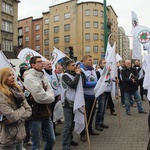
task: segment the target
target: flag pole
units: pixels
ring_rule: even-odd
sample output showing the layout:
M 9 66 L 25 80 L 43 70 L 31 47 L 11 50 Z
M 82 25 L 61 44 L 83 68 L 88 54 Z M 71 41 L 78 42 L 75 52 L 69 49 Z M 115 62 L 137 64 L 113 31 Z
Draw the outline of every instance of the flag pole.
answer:
M 93 112 L 94 107 L 96 103 L 96 99 L 95 97 L 92 107 L 88 121 L 88 126 Z
M 91 150 L 91 144 L 90 140 L 88 127 L 87 118 L 85 106 L 83 106 L 84 110 L 84 114 L 86 127 L 87 136 L 88 142 L 88 149 Z

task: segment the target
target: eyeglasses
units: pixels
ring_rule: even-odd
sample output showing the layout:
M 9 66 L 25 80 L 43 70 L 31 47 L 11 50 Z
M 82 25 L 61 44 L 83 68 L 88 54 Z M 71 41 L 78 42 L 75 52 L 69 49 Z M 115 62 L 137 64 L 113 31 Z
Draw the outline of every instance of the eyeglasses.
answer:
M 38 60 L 40 61 L 36 61 L 36 63 L 41 63 L 45 61 L 42 60 Z

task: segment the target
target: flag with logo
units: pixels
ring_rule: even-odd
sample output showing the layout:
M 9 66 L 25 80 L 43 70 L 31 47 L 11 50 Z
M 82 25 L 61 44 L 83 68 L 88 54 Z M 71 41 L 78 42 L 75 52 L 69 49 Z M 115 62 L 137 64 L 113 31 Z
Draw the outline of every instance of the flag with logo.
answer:
M 149 50 L 150 44 L 150 29 L 147 27 L 140 25 L 138 26 L 136 26 L 131 32 L 138 40 L 143 46 L 144 47 L 145 46 L 146 47 L 145 50 Z
M 36 56 L 40 56 L 43 61 L 46 61 L 47 59 L 37 52 L 29 48 L 23 48 L 25 49 L 21 50 L 17 57 L 18 58 L 26 63 L 29 63 L 31 58 L 31 57 Z
M 2 50 L 0 50 L 0 69 L 6 67 L 11 67 L 12 69 L 12 67 L 8 60 L 4 54 Z
M 150 102 L 150 79 L 149 81 L 150 75 L 150 67 L 147 67 L 148 66 L 150 66 L 150 53 L 149 53 L 147 58 L 146 63 L 147 66 L 146 65 L 145 71 L 145 75 L 143 83 L 144 90 L 145 89 L 149 90 L 148 91 L 147 97 Z
M 55 67 L 55 64 L 61 59 L 67 56 L 61 51 L 56 48 L 55 47 L 51 55 L 52 59 L 51 60 L 52 66 Z
M 75 125 L 74 130 L 77 134 L 80 134 L 83 130 L 85 127 L 84 110 L 83 106 L 85 106 L 85 102 L 84 97 L 83 88 L 81 76 L 80 77 L 80 78 L 77 86 L 75 98 L 74 102 L 74 106 L 73 111 L 75 115 L 74 118 Z
M 107 91 L 108 86 L 112 86 L 112 81 L 115 76 L 116 78 L 116 75 L 117 73 L 115 68 L 117 68 L 116 63 L 116 58 L 115 47 L 115 43 L 113 47 L 114 48 L 110 47 L 108 57 L 106 59 L 106 65 L 103 70 L 102 74 L 97 83 L 94 89 L 96 99 L 99 95 L 100 95 L 106 91 Z M 113 95 L 115 95 L 114 92 Z
M 142 59 L 141 50 L 141 45 L 137 38 L 135 37 L 133 37 L 133 48 L 132 55 L 132 59 L 136 59 L 141 60 Z M 133 30 L 136 26 L 140 25 L 139 24 L 138 18 L 135 12 L 131 11 L 132 17 L 132 28 Z

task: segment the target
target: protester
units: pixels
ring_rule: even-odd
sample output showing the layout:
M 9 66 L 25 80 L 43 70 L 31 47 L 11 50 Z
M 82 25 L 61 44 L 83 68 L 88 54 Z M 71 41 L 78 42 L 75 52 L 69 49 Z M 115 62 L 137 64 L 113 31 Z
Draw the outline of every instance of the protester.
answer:
M 140 92 L 141 100 L 146 101 L 146 90 L 144 90 L 143 85 L 144 77 L 145 73 L 143 69 L 140 65 L 139 60 L 135 60 L 134 63 L 134 67 L 137 71 L 139 76 L 138 79 L 138 83 L 140 88 Z
M 97 82 L 97 76 L 95 71 L 93 67 L 92 56 L 90 55 L 85 55 L 83 58 L 83 62 L 80 66 L 80 67 L 82 70 L 84 75 L 83 80 L 84 96 L 85 100 L 86 116 L 88 123 L 89 121 L 88 131 L 89 129 L 89 134 L 92 135 L 99 135 L 99 133 L 94 131 L 92 128 L 92 124 L 95 113 L 96 108 L 94 102 L 95 98 L 94 87 L 96 86 Z M 80 140 L 84 142 L 86 142 L 85 129 L 81 132 L 80 136 L 81 134 L 81 136 Z M 92 112 L 92 107 L 94 108 Z M 91 119 L 90 117 L 91 115 Z
M 0 146 L 1 150 L 22 150 L 23 146 L 23 141 L 25 137 L 26 136 L 24 123 L 27 118 L 31 116 L 31 108 L 28 104 L 22 91 L 19 85 L 16 83 L 14 75 L 14 71 L 10 68 L 4 68 L 0 69 L 0 117 L 0 128 L 1 126 L 0 135 Z
M 50 105 L 54 100 L 54 94 L 53 90 L 50 85 L 48 79 L 42 70 L 44 66 L 43 67 L 43 62 L 40 56 L 35 56 L 31 58 L 30 62 L 31 68 L 30 70 L 26 72 L 24 79 L 24 84 L 27 90 L 30 92 L 28 102 L 32 107 L 32 115 L 30 119 L 31 119 L 31 125 L 32 143 L 32 150 L 35 150 L 40 149 L 40 145 L 41 129 L 44 133 L 44 135 L 46 139 L 46 143 L 44 149 L 47 150 L 52 150 L 55 142 L 55 136 L 53 126 L 53 124 L 50 117 L 51 117 L 51 105 Z
M 52 65 L 50 61 L 48 60 L 46 61 L 45 61 L 44 65 L 44 69 L 45 73 L 49 80 L 49 84 L 50 83 L 52 88 L 53 88 L 55 99 L 55 101 L 51 103 L 52 114 L 51 116 L 53 123 L 53 125 L 56 137 L 58 135 L 60 135 L 60 133 L 56 132 L 55 122 L 53 120 L 54 109 L 56 104 L 60 99 L 61 91 L 60 81 L 61 79 L 59 75 L 59 79 L 57 74 L 54 69 L 54 72 L 52 69 Z M 62 67 L 57 64 L 56 67 L 56 68 L 58 67 L 62 72 Z
M 76 69 L 76 65 L 75 62 L 70 60 L 66 63 L 66 67 L 67 69 L 62 77 L 62 85 L 65 90 L 64 98 L 63 102 L 64 118 L 63 138 L 62 140 L 63 150 L 70 150 L 70 145 L 78 146 L 77 145 L 79 144 L 75 142 L 74 143 L 72 134 L 74 127 L 74 116 L 73 109 L 75 97 L 76 90 L 78 83 L 80 77 L 81 71 L 80 69 Z
M 95 129 L 99 131 L 103 131 L 104 126 L 106 128 L 108 128 L 108 124 L 107 126 L 104 122 L 105 109 L 106 111 L 107 103 L 108 99 L 105 98 L 105 93 L 102 93 L 97 99 L 98 103 L 98 107 L 95 120 Z M 106 63 L 105 59 L 101 59 L 99 63 L 100 68 L 96 71 L 97 76 L 98 80 L 101 76 L 103 71 L 104 66 L 105 68 Z
M 141 98 L 141 97 L 138 91 L 138 74 L 135 68 L 131 67 L 131 62 L 130 60 L 126 60 L 125 63 L 125 68 L 121 70 L 121 74 L 124 84 L 124 90 L 125 106 L 125 110 L 127 114 L 127 115 L 131 115 L 130 105 L 129 98 L 130 94 L 133 95 L 135 100 L 137 104 L 138 112 L 142 114 L 146 114 L 147 112 L 144 111 L 142 107 Z

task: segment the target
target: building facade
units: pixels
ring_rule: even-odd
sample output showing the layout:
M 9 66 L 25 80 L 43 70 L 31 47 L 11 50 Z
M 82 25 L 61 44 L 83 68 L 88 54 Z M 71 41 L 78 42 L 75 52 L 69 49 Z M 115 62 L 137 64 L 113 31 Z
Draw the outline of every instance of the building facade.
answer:
M 18 33 L 17 27 L 18 15 L 18 3 L 21 1 L 17 0 L 1 0 L 0 3 L 0 23 L 0 30 L 1 28 L 0 35 L 0 50 L 4 50 L 3 51 L 7 58 L 16 58 L 18 51 L 18 39 L 17 41 Z
M 60 50 L 64 53 L 69 56 L 70 49 L 72 49 L 74 57 L 74 60 L 82 60 L 83 56 L 87 54 L 92 55 L 94 64 L 98 64 L 99 60 L 105 56 L 104 47 L 104 22 L 103 3 L 99 2 L 99 0 L 93 0 L 92 2 L 88 0 L 80 0 L 76 1 L 72 0 L 67 0 L 64 2 L 50 6 L 48 12 L 43 12 L 42 18 L 35 20 L 31 17 L 18 21 L 18 33 L 21 29 L 22 35 L 18 35 L 18 42 L 22 40 L 22 45 L 20 45 L 20 48 L 28 47 L 35 50 L 41 54 L 48 59 L 50 58 L 54 47 L 58 48 Z M 115 12 L 111 6 L 107 6 L 107 19 L 108 37 L 111 33 L 118 34 L 118 27 L 117 16 Z M 40 24 L 40 29 L 38 34 L 35 29 L 36 24 Z M 40 48 L 36 47 L 39 41 Z M 29 28 L 27 32 L 26 31 L 27 26 Z M 37 20 L 41 22 L 42 23 L 37 23 Z M 116 40 L 112 38 L 112 42 Z
M 30 18 L 26 18 L 18 21 L 18 45 L 19 51 L 22 50 L 22 49 L 27 47 L 32 49 L 38 52 L 38 53 L 43 54 L 43 18 L 32 19 L 34 18 L 32 17 L 28 17 Z
M 131 59 L 131 55 L 130 44 L 130 40 L 128 36 L 126 34 L 124 29 L 122 28 L 124 27 L 118 27 L 118 51 L 119 55 L 123 58 L 123 60 Z

